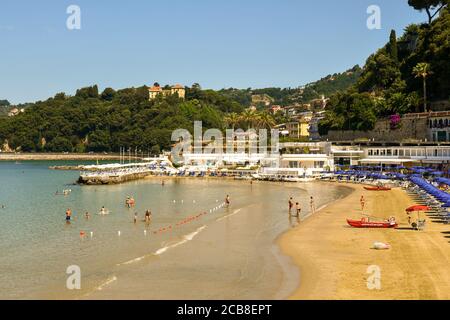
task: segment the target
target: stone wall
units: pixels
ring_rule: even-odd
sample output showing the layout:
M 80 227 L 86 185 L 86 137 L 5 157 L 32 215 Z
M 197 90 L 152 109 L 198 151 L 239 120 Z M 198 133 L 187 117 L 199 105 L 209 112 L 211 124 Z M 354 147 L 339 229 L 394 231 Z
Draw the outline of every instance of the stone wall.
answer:
M 370 140 L 390 142 L 400 142 L 408 140 L 428 140 L 430 139 L 428 131 L 427 121 L 427 117 L 419 117 L 415 118 L 402 118 L 399 128 L 395 129 L 391 129 L 390 124 L 390 120 L 378 120 L 373 130 L 369 131 L 329 131 L 328 135 L 322 138 L 331 141 L 348 141 L 361 140 L 365 139 Z

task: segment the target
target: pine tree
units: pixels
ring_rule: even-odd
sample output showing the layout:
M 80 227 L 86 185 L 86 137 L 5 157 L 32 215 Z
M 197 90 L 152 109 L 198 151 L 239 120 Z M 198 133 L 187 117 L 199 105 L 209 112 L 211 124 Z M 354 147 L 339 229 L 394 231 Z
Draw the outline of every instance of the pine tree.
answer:
M 390 40 L 388 46 L 388 52 L 391 58 L 397 63 L 398 61 L 398 50 L 397 39 L 395 30 L 391 30 L 390 36 Z

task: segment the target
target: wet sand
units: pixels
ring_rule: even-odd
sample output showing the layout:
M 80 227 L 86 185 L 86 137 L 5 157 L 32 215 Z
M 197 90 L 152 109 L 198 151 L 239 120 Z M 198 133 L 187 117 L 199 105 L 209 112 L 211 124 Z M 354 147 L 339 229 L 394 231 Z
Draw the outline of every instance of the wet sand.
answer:
M 434 221 L 428 216 L 425 231 L 409 230 L 405 208 L 416 203 L 404 190 L 397 188 L 387 192 L 372 192 L 364 190 L 362 185 L 345 184 L 355 190 L 350 195 L 321 210 L 294 229 L 281 236 L 278 242 L 283 252 L 293 258 L 300 271 L 300 285 L 290 297 L 292 299 L 434 299 L 450 299 L 450 226 Z M 360 198 L 362 194 L 366 200 L 365 213 L 384 218 L 394 215 L 400 223 L 399 229 L 358 229 L 347 227 L 346 218 L 361 218 Z M 367 268 L 372 265 L 380 266 L 381 273 L 381 290 L 369 290 L 367 286 L 368 273 Z M 391 244 L 391 250 L 377 250 L 371 249 L 375 240 Z

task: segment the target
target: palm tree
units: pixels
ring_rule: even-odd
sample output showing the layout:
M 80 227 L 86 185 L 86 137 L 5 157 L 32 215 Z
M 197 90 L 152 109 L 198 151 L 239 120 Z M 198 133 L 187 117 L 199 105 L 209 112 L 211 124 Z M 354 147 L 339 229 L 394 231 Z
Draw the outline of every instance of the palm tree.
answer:
M 234 132 L 235 127 L 240 121 L 240 116 L 236 113 L 233 112 L 233 113 L 228 114 L 228 116 L 226 116 L 224 120 L 229 127 L 230 125 Z
M 270 114 L 266 112 L 263 112 L 259 114 L 258 124 L 260 128 L 269 129 L 273 128 L 276 124 L 274 119 L 273 118 Z
M 423 85 L 424 105 L 424 112 L 428 111 L 427 110 L 427 97 L 426 78 L 432 73 L 430 70 L 430 66 L 428 63 L 422 62 L 423 63 L 419 63 L 414 67 L 413 71 L 413 75 L 417 78 L 421 78 L 420 77 L 423 79 Z
M 246 124 L 247 128 L 248 129 L 252 127 L 254 127 L 257 122 L 258 116 L 254 111 L 250 109 L 246 109 L 241 115 L 240 118 L 243 123 Z

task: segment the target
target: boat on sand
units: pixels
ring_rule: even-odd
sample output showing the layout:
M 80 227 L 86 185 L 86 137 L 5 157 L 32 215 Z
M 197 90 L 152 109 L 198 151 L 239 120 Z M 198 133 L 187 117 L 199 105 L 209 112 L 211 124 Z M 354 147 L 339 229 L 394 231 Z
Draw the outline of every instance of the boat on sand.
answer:
M 351 226 L 357 228 L 396 228 L 398 225 L 393 217 L 388 220 L 382 221 L 370 221 L 365 218 L 360 219 L 362 220 L 355 220 L 347 219 L 347 223 Z
M 369 186 L 365 186 L 364 189 L 370 191 L 390 191 L 391 189 L 392 188 L 381 186 L 375 186 L 371 187 Z

